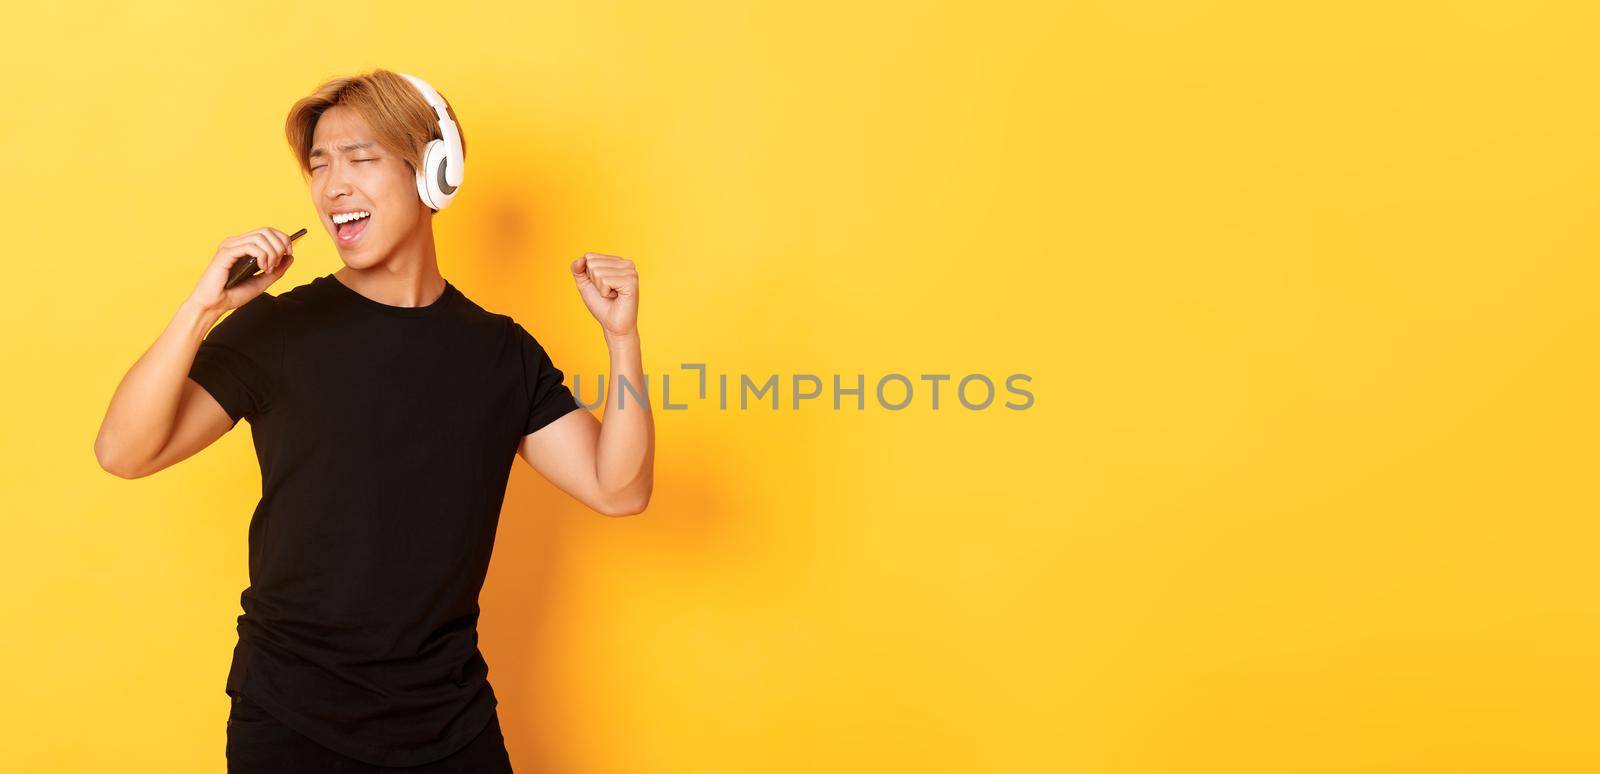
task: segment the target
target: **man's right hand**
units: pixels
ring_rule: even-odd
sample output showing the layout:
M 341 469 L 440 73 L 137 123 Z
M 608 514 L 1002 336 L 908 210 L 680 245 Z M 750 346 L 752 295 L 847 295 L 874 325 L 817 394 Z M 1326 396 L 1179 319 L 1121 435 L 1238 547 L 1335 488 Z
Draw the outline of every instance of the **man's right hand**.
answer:
M 287 233 L 268 227 L 263 227 L 252 231 L 224 239 L 191 295 L 190 301 L 201 309 L 220 314 L 243 305 L 253 299 L 284 274 L 293 261 L 292 245 Z M 246 260 L 254 255 L 260 273 L 230 288 L 223 288 L 236 261 Z

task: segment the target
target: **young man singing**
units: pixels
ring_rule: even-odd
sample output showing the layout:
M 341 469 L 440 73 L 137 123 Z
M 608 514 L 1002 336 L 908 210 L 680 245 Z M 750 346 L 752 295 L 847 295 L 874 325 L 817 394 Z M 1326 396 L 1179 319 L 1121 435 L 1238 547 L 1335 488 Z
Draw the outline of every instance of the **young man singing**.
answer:
M 195 454 L 245 418 L 251 423 L 263 492 L 248 526 L 248 587 L 225 691 L 233 698 L 226 747 L 229 772 L 382 771 L 511 771 L 477 634 L 478 604 L 513 459 L 519 456 L 556 486 L 603 515 L 641 513 L 652 491 L 654 428 L 648 402 L 636 399 L 643 381 L 637 318 L 638 278 L 632 261 L 590 252 L 570 264 L 579 296 L 598 322 L 610 354 L 610 377 L 603 423 L 578 404 L 544 347 L 512 317 L 486 311 L 441 276 L 431 223 L 436 211 L 419 169 L 452 197 L 462 171 L 424 166 L 424 147 L 453 133 L 463 161 L 464 144 L 443 97 L 410 77 L 380 69 L 327 82 L 292 107 L 285 127 L 316 208 L 345 266 L 274 296 L 264 292 L 294 264 L 287 234 L 267 227 L 226 239 L 159 338 L 130 369 L 113 396 L 94 447 L 102 468 L 127 479 L 151 475 Z M 231 288 L 223 287 L 235 262 L 253 255 L 262 273 Z

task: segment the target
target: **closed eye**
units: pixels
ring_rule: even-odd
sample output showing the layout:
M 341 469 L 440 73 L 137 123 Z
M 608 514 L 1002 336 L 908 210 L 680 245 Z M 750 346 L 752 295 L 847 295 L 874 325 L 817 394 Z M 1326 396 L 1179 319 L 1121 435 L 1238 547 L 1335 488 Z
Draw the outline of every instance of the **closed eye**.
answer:
M 311 171 L 314 172 L 327 166 L 326 164 L 309 167 Z M 361 162 L 366 162 L 377 161 L 380 159 L 358 159 L 352 160 L 358 163 Z

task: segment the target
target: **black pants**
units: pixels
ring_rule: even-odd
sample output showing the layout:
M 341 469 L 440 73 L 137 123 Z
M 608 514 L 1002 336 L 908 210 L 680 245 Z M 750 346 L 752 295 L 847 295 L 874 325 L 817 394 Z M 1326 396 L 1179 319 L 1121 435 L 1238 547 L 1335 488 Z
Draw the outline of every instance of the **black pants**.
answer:
M 319 774 L 323 772 L 337 772 L 341 774 L 376 774 L 390 772 L 413 774 L 513 774 L 497 714 L 477 737 L 460 750 L 441 760 L 415 767 L 388 767 L 372 765 L 332 751 L 284 725 L 257 704 L 242 696 L 234 696 L 227 727 L 226 759 L 228 774 Z

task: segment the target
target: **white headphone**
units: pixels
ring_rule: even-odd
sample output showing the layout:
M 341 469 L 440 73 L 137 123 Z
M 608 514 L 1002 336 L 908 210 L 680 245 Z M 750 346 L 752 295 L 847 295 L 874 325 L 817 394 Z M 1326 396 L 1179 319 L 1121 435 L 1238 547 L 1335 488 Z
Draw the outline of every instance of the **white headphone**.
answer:
M 442 139 L 431 140 L 423 150 L 421 167 L 416 171 L 416 185 L 421 200 L 435 211 L 442 210 L 452 202 L 464 178 L 464 154 L 459 131 L 454 121 L 450 118 L 446 103 L 434 89 L 418 77 L 401 73 L 421 94 L 436 114 Z

